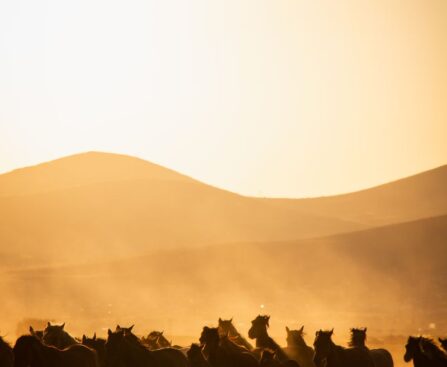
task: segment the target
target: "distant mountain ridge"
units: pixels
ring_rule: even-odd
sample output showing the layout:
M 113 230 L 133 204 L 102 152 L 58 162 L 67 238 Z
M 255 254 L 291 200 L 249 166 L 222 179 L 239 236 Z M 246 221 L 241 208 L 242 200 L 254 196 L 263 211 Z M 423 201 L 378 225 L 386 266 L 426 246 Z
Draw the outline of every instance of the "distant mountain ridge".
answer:
M 29 262 L 56 262 L 69 260 L 75 263 L 84 258 L 109 259 L 119 258 L 122 254 L 139 255 L 154 249 L 206 246 L 210 244 L 287 241 L 326 236 L 357 231 L 369 228 L 447 214 L 447 166 L 364 191 L 333 197 L 309 199 L 269 199 L 246 197 L 213 187 L 176 172 L 137 158 L 109 153 L 89 152 L 64 158 L 0 175 L 0 241 L 3 245 L 2 254 L 14 257 L 18 254 L 27 257 Z
M 143 180 L 170 180 L 188 182 L 193 182 L 193 179 L 174 171 L 138 158 L 113 153 L 87 152 L 69 156 L 32 166 L 19 169 L 0 175 L 0 196 L 6 196 L 32 194 L 44 192 L 57 191 L 69 188 L 110 181 Z

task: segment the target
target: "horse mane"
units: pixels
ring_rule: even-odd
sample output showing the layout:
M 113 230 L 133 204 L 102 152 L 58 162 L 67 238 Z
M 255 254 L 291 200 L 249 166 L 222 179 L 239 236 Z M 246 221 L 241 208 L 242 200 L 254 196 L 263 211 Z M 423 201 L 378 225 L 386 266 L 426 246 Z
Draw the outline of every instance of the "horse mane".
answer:
M 366 329 L 351 328 L 351 337 L 348 343 L 349 347 L 365 347 L 366 345 Z
M 420 340 L 422 351 L 426 354 L 433 357 L 440 359 L 447 360 L 447 355 L 435 342 L 432 338 L 425 337 L 421 337 Z

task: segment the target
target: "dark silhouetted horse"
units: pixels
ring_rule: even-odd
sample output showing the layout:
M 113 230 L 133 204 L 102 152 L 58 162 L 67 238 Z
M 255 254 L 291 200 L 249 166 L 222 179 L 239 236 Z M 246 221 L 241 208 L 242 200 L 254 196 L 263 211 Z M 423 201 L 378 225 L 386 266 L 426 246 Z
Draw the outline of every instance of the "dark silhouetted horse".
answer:
M 207 356 L 207 360 L 211 366 L 216 367 L 257 367 L 258 363 L 255 357 L 243 347 L 237 345 L 228 340 L 228 338 L 221 343 L 221 339 L 217 328 L 204 327 L 200 337 L 200 342 L 203 346 L 204 355 Z M 231 343 L 233 345 L 228 345 L 227 343 Z
M 173 348 L 165 348 L 152 351 L 145 347 L 138 337 L 128 331 L 121 328 L 114 332 L 108 329 L 108 338 L 105 345 L 106 353 L 106 363 L 107 367 L 188 367 L 188 361 L 181 351 Z
M 166 338 L 163 334 L 163 331 L 159 332 L 160 331 L 152 331 L 152 332 L 148 334 L 148 336 L 141 339 L 144 344 L 151 350 L 165 348 L 173 346 L 171 344 Z
M 42 339 L 45 344 L 57 347 L 57 348 L 62 349 L 72 345 L 79 344 L 79 342 L 69 335 L 64 329 L 65 323 L 61 325 L 52 325 L 48 322 L 47 326 L 44 330 Z
M 205 357 L 202 352 L 202 348 L 200 345 L 192 343 L 190 349 L 186 352 L 187 356 L 190 366 L 191 367 L 208 367 L 212 366 L 210 364 Z
M 363 329 L 355 328 L 351 328 L 351 339 L 349 342 L 349 346 L 356 348 L 364 348 L 368 350 L 374 363 L 374 367 L 393 367 L 394 364 L 391 353 L 387 350 L 382 348 L 378 349 L 369 349 L 366 345 L 366 334 L 367 328 L 361 328 Z
M 447 355 L 442 349 L 438 347 L 432 339 L 424 337 L 420 338 L 420 347 L 424 355 L 426 355 L 434 366 L 441 366 L 439 367 L 447 366 Z
M 225 320 L 219 318 L 218 322 L 218 326 L 219 334 L 222 335 L 227 335 L 231 340 L 240 345 L 244 347 L 248 350 L 252 350 L 253 346 L 239 333 L 235 327 L 232 322 L 233 319 Z
M 18 338 L 13 349 L 14 357 L 14 367 L 97 367 L 97 357 L 95 351 L 81 344 L 73 345 L 61 350 L 53 346 L 44 345 L 37 337 L 30 335 L 26 335 Z
M 0 337 L 0 366 L 3 367 L 12 367 L 14 358 L 13 355 L 13 351 L 10 345 Z
M 43 340 L 43 335 L 44 331 L 42 330 L 33 330 L 35 329 L 31 326 L 30 325 L 29 330 L 30 334 L 36 337 L 40 340 Z
M 315 367 L 313 360 L 314 356 L 314 352 L 313 348 L 307 345 L 304 339 L 304 325 L 300 329 L 296 330 L 291 330 L 286 326 L 287 338 L 287 343 L 286 354 L 292 359 L 298 362 L 301 367 Z
M 404 356 L 404 361 L 407 362 L 413 361 L 414 367 L 434 367 L 435 365 L 429 358 L 426 354 L 424 354 L 422 349 L 421 344 L 422 337 L 418 337 L 410 336 L 405 347 L 406 350 Z
M 279 345 L 269 336 L 267 330 L 269 326 L 269 322 L 270 316 L 259 315 L 251 322 L 252 325 L 248 332 L 249 338 L 256 340 L 256 347 L 261 349 L 268 349 L 274 352 L 276 357 L 281 361 L 289 360 L 289 358 Z
M 102 338 L 97 338 L 95 333 L 93 337 L 94 338 L 89 338 L 84 335 L 83 334 L 82 340 L 82 344 L 96 351 L 100 367 L 101 366 L 105 366 L 105 346 L 106 340 Z
M 333 330 L 329 331 L 323 331 L 321 330 L 316 332 L 316 337 L 314 343 L 315 353 L 314 362 L 317 367 L 374 367 L 372 359 L 368 351 L 364 348 L 346 348 L 336 345 L 332 340 Z

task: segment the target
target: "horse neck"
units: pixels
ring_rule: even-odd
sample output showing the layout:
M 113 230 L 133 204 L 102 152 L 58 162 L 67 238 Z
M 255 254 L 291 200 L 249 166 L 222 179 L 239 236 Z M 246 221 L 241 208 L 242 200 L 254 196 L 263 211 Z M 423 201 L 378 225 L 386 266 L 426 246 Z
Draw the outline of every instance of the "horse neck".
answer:
M 256 338 L 256 347 L 263 348 L 271 348 L 272 341 L 273 341 L 269 336 L 267 330 L 268 329 L 260 329 Z
M 241 335 L 240 334 L 234 326 L 235 325 L 231 325 L 228 330 L 228 335 L 232 337 L 240 337 L 241 339 Z
M 219 346 L 218 343 L 205 343 L 205 345 L 203 349 L 204 353 L 208 356 L 208 360 L 211 365 L 214 365 L 216 362 L 218 354 L 218 350 Z
M 305 338 L 299 337 L 293 339 L 293 345 L 290 346 L 292 347 L 296 347 L 302 349 L 303 349 L 308 347 L 304 339 Z
M 366 348 L 365 340 L 360 340 L 354 339 L 352 340 L 351 341 L 350 346 L 357 348 Z
M 336 367 L 341 366 L 342 356 L 343 351 L 344 353 L 344 348 L 335 344 L 331 339 L 331 350 L 327 358 L 327 367 Z

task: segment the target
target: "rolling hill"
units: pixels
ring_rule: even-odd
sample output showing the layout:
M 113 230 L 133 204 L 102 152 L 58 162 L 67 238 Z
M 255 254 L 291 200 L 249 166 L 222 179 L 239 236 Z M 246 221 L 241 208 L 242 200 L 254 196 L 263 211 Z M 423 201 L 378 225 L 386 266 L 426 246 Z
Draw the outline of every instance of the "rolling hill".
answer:
M 326 214 L 325 215 L 370 226 L 379 226 L 446 214 L 447 210 L 447 164 L 440 167 L 409 177 L 368 189 L 357 192 L 334 196 L 294 200 L 295 199 L 268 199 L 269 203 L 275 203 L 276 205 L 316 215 Z
M 283 200 L 246 197 L 210 186 L 166 168 L 132 157 L 106 153 L 89 152 L 64 158 L 0 175 L 0 240 L 4 266 L 30 265 L 66 262 L 74 263 L 112 259 L 143 254 L 154 249 L 194 247 L 220 243 L 269 242 L 295 240 L 356 231 L 376 226 L 412 220 L 447 213 L 447 166 L 389 184 L 357 193 L 327 198 Z

